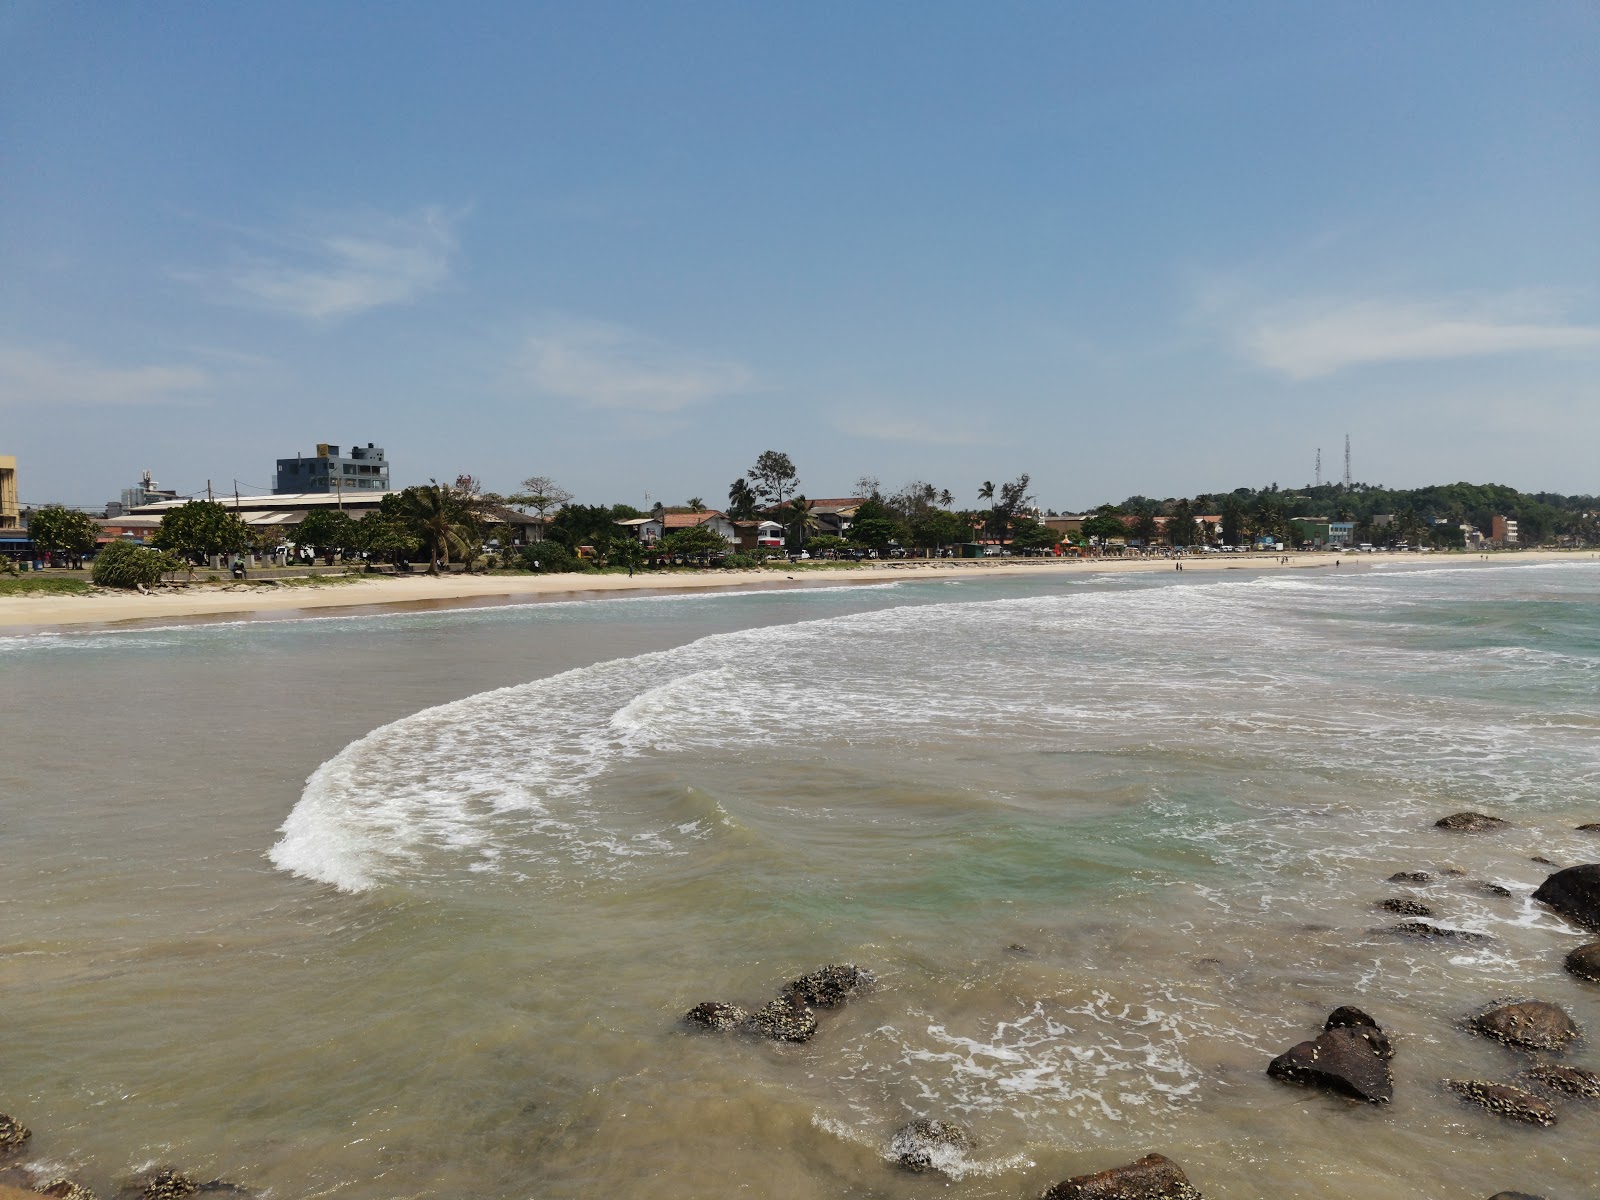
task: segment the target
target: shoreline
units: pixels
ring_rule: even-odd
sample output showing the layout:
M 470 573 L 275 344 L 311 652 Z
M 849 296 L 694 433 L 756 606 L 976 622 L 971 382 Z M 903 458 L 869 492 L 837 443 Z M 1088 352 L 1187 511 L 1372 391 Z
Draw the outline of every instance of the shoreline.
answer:
M 663 594 L 705 592 L 754 587 L 780 591 L 789 586 L 848 586 L 911 579 L 1077 574 L 1174 572 L 1174 560 L 1133 558 L 1065 559 L 892 561 L 842 568 L 789 564 L 787 568 L 691 571 L 626 575 L 527 575 L 382 576 L 281 590 L 234 584 L 192 587 L 180 591 L 79 596 L 48 594 L 0 597 L 0 627 L 14 636 L 62 629 L 269 615 L 281 619 L 332 609 L 368 610 L 473 607 L 542 600 L 590 599 L 617 593 Z M 1494 554 L 1486 560 L 1470 553 L 1341 555 L 1305 553 L 1197 556 L 1181 559 L 1185 571 L 1334 569 L 1336 564 L 1361 569 L 1380 563 L 1445 563 L 1490 567 L 1499 564 L 1595 560 L 1595 552 L 1544 550 Z

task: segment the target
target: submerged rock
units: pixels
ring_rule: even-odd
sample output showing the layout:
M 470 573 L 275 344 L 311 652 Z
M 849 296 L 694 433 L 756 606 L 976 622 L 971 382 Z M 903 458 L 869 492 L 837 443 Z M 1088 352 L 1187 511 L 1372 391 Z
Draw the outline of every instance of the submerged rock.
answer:
M 31 1131 L 13 1118 L 6 1114 L 0 1112 L 0 1156 L 18 1148 L 31 1137 Z
M 739 1028 L 751 1018 L 748 1011 L 737 1005 L 720 1002 L 708 1002 L 698 1004 L 685 1013 L 683 1019 L 685 1023 L 701 1028 L 718 1031 L 728 1031 Z
M 1530 1092 L 1514 1085 L 1493 1083 L 1487 1081 L 1446 1079 L 1445 1085 L 1462 1097 L 1506 1119 L 1545 1126 L 1551 1126 L 1557 1123 L 1556 1113 L 1550 1105 Z
M 1431 882 L 1432 876 L 1426 871 L 1410 871 L 1408 872 L 1399 872 L 1389 877 L 1387 881 L 1391 883 L 1424 884 Z
M 187 1175 L 170 1168 L 160 1171 L 148 1179 L 143 1188 L 142 1193 L 144 1200 L 180 1200 L 197 1192 L 201 1186 Z
M 1502 898 L 1509 898 L 1513 894 L 1510 889 L 1498 884 L 1486 881 L 1478 884 L 1479 890 L 1487 894 Z
M 749 1020 L 749 1027 L 763 1036 L 776 1041 L 799 1043 L 807 1041 L 816 1033 L 818 1022 L 815 1013 L 806 1005 L 792 995 L 785 995 L 773 1000 L 754 1013 Z
M 851 963 L 828 965 L 789 983 L 786 990 L 802 1001 L 818 1008 L 829 1009 L 842 1006 L 847 1000 L 870 989 L 876 982 L 876 976 Z
M 1600 942 L 1594 942 L 1579 947 L 1569 952 L 1564 961 L 1565 969 L 1575 975 L 1591 981 L 1600 982 Z
M 1579 1037 L 1579 1029 L 1567 1012 L 1558 1006 L 1547 1002 L 1530 1000 L 1496 1004 L 1469 1019 L 1469 1027 L 1479 1034 L 1515 1047 L 1539 1050 L 1561 1050 Z
M 1267 1075 L 1288 1083 L 1322 1087 L 1372 1103 L 1387 1103 L 1393 1098 L 1393 1083 L 1388 1061 L 1393 1055 L 1393 1049 L 1386 1035 L 1368 1015 L 1358 1009 L 1343 1007 L 1331 1014 L 1325 1032 L 1313 1040 L 1300 1043 L 1273 1060 L 1267 1068 Z
M 1542 865 L 1551 866 L 1555 865 L 1554 861 L 1544 856 L 1537 855 L 1530 857 L 1530 861 Z
M 1381 902 L 1380 907 L 1384 910 L 1395 914 L 1420 917 L 1432 917 L 1436 914 L 1432 907 L 1422 902 L 1404 898 L 1388 898 Z
M 1545 1200 L 1545 1197 L 1520 1192 L 1506 1191 L 1502 1191 L 1489 1198 L 1489 1200 Z
M 55 1179 L 33 1189 L 40 1195 L 52 1197 L 56 1200 L 97 1200 L 95 1193 L 87 1187 L 67 1179 Z
M 1534 893 L 1534 898 L 1545 903 L 1577 923 L 1591 929 L 1600 930 L 1600 864 L 1584 864 L 1560 870 L 1549 876 Z
M 1548 1089 L 1568 1095 L 1589 1099 L 1600 1099 L 1600 1075 L 1593 1071 L 1556 1063 L 1541 1063 L 1521 1073 L 1521 1077 Z
M 1600 833 L 1600 822 L 1586 823 L 1576 827 L 1576 830 L 1582 832 L 1595 832 Z
M 1423 921 L 1401 922 L 1390 928 L 1389 933 L 1428 940 L 1452 940 L 1475 943 L 1485 942 L 1493 940 L 1488 934 L 1431 924 Z
M 1054 1185 L 1042 1195 L 1041 1200 L 1203 1200 L 1200 1193 L 1190 1184 L 1181 1168 L 1163 1155 L 1151 1154 L 1135 1162 L 1093 1174 L 1074 1177 Z
M 892 1138 L 890 1152 L 899 1166 L 916 1174 L 931 1169 L 948 1172 L 971 1150 L 971 1138 L 964 1128 L 951 1123 L 929 1119 L 917 1119 L 902 1127 Z
M 1469 811 L 1452 814 L 1435 822 L 1435 827 L 1462 832 L 1483 832 L 1499 830 L 1509 827 L 1509 822 L 1495 816 Z

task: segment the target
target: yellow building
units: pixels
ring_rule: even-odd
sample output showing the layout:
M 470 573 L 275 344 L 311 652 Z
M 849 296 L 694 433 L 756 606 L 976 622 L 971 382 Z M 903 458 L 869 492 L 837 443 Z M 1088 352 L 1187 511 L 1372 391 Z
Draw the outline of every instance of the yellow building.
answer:
M 16 469 L 16 460 L 14 456 L 0 456 L 0 529 L 14 529 L 20 526 L 20 518 Z

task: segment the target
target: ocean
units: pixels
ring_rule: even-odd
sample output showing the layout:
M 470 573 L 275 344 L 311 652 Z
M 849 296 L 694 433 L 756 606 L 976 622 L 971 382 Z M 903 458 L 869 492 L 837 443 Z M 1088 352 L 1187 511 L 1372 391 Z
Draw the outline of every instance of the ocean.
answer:
M 1600 859 L 1600 756 L 1600 564 L 1476 565 L 1439 559 L 1412 567 L 961 580 L 191 624 L 0 638 L 8 721 L 0 742 L 0 1107 L 37 1131 L 15 1163 L 111 1191 L 138 1169 L 169 1164 L 278 1197 L 780 1197 L 1032 1197 L 1057 1180 L 1161 1151 L 1211 1198 L 1454 1199 L 1513 1189 L 1567 1198 L 1596 1195 L 1600 1105 L 1569 1104 L 1555 1129 L 1520 1126 L 1460 1103 L 1443 1078 L 1509 1079 L 1531 1060 L 1465 1031 L 1461 1018 L 1491 1000 L 1522 995 L 1562 1003 L 1592 1036 L 1565 1060 L 1599 1070 L 1600 988 L 1564 973 L 1561 957 L 1590 936 L 1530 900 L 1555 867 Z M 1395 1102 L 1371 1107 L 1267 1079 L 1264 1066 L 1345 1003 L 1370 1011 L 1395 1040 Z M 878 987 L 821 1017 L 811 1042 L 783 1044 L 688 1030 L 681 1014 L 706 999 L 758 1006 L 799 974 L 839 961 L 871 969 Z M 893 1165 L 891 1135 L 918 1116 L 965 1126 L 973 1147 L 920 1176 Z M 1437 925 L 1488 936 L 1482 941 L 1404 938 L 1379 903 L 1394 896 L 1427 903 Z M 1433 822 L 1468 808 L 1508 819 L 1501 833 L 1451 834 Z M 1422 886 L 1386 882 L 1399 871 L 1428 871 Z

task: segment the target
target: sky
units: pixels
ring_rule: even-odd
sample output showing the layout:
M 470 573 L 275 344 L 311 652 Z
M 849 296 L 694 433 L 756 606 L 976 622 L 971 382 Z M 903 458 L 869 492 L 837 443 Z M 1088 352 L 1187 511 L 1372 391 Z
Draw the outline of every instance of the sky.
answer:
M 850 495 L 859 476 L 931 482 L 973 506 L 979 484 L 1030 472 L 1040 504 L 1068 511 L 1111 500 L 1312 482 L 1317 449 L 1336 481 L 1348 432 L 1356 480 L 1402 487 L 1461 480 L 1600 494 L 1600 7 L 1586 0 L 1052 3 L 473 3 L 122 5 L 13 0 L 0 9 L 0 454 L 17 454 L 23 501 L 103 504 L 147 469 L 178 491 L 270 491 L 275 461 L 325 442 L 385 446 L 397 486 L 471 473 L 504 492 L 529 475 L 551 475 L 586 503 L 725 502 L 728 486 L 767 448 L 790 454 L 811 497 Z

